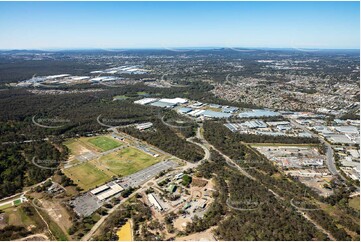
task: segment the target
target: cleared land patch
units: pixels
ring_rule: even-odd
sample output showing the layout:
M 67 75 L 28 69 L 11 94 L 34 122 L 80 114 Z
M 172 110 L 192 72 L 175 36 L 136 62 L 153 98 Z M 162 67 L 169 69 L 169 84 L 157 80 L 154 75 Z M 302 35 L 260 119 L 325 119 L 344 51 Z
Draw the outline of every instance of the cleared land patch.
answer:
M 353 197 L 353 198 L 349 200 L 349 206 L 355 209 L 356 210 L 360 211 L 360 198 L 359 196 L 357 197 Z
M 83 154 L 87 152 L 91 152 L 90 147 L 86 147 L 86 145 L 79 139 L 72 139 L 67 141 L 63 144 L 70 150 L 70 154 L 76 156 Z
M 132 233 L 131 224 L 129 220 L 117 231 L 118 241 L 132 241 Z
M 27 226 L 32 226 L 36 225 L 36 222 L 33 220 L 36 219 L 36 214 L 33 219 L 32 217 L 31 217 L 25 213 L 22 207 L 15 207 L 17 208 L 12 208 L 4 209 L 4 212 L 7 214 L 8 218 L 7 224 L 11 225 L 29 227 Z

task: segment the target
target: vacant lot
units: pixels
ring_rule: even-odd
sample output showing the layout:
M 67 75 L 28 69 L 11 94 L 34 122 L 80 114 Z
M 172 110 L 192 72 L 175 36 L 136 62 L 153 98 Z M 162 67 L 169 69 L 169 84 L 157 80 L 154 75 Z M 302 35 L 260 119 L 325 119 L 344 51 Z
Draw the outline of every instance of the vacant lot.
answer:
M 117 231 L 118 239 L 118 241 L 132 241 L 132 233 L 131 224 L 129 220 Z
M 37 228 L 41 229 L 43 226 L 43 224 L 41 220 L 38 216 L 33 208 L 29 208 L 30 213 L 32 213 L 31 217 L 24 209 L 25 206 L 30 207 L 29 203 L 24 205 L 19 206 L 6 209 L 4 209 L 5 215 L 7 217 L 6 221 L 8 225 L 23 226 L 26 228 L 31 229 Z
M 156 158 L 139 150 L 135 148 L 128 147 L 118 151 L 101 157 L 96 163 L 99 168 L 100 169 L 109 171 L 117 175 L 122 176 L 127 176 L 152 165 L 159 162 L 161 160 L 158 158 Z
M 95 186 L 103 184 L 109 180 L 111 179 L 111 177 L 103 172 L 101 171 L 96 167 L 90 163 L 86 162 L 76 166 L 74 166 L 64 170 L 65 175 L 69 177 L 71 179 L 78 185 L 85 190 L 88 190 L 95 187 Z
M 77 156 L 90 152 L 97 151 L 96 147 L 93 146 L 86 142 L 86 138 L 81 138 L 77 139 L 71 139 L 65 142 L 64 144 L 70 151 L 70 155 L 73 156 Z
M 208 181 L 203 179 L 197 178 L 193 178 L 192 181 L 191 185 L 194 186 L 201 187 L 205 187 L 203 186 L 207 185 Z

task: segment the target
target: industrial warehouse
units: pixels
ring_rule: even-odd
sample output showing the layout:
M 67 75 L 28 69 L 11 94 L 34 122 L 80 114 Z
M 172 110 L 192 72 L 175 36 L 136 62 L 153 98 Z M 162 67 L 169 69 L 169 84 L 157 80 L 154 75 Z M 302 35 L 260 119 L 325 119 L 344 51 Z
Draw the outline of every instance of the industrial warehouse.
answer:
M 173 109 L 179 113 L 185 115 L 195 118 L 223 119 L 230 118 L 238 109 L 237 107 L 223 106 L 215 104 L 208 104 L 195 101 L 191 101 L 183 98 L 165 98 L 161 99 L 153 98 L 144 98 L 133 102 L 136 104 L 144 105 L 148 105 L 161 108 L 169 108 Z

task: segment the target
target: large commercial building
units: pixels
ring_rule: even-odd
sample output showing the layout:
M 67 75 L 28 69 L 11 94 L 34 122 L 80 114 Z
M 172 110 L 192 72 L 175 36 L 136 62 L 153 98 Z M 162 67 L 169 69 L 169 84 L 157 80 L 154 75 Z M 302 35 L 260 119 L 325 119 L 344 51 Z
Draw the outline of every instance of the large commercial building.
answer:
M 177 109 L 177 112 L 182 114 L 186 114 L 191 112 L 192 110 L 192 108 L 185 107 Z
M 243 112 L 239 114 L 239 117 L 242 118 L 247 118 L 264 117 L 269 117 L 280 116 L 280 113 L 268 110 L 266 110 L 254 109 L 254 110 L 246 112 Z
M 143 98 L 145 99 L 141 99 L 133 102 L 136 104 L 144 105 L 149 104 L 158 100 L 155 98 Z
M 156 198 L 154 194 L 153 193 L 149 193 L 151 194 L 148 194 L 148 199 L 151 204 L 157 209 L 160 211 L 164 210 L 163 209 L 163 208 Z
M 250 121 L 247 121 L 242 124 L 247 127 L 252 129 L 261 128 L 267 128 L 267 126 L 265 122 L 261 120 L 254 120 Z
M 160 100 L 155 102 L 154 102 L 150 104 L 152 106 L 164 108 L 172 108 L 176 106 L 178 104 L 167 102 L 165 102 Z
M 101 201 L 105 200 L 119 193 L 124 190 L 122 186 L 115 182 L 110 182 L 106 184 L 92 190 L 89 192 L 95 196 Z
M 206 110 L 201 114 L 205 117 L 210 118 L 228 118 L 232 115 L 230 113 L 218 112 L 210 110 Z
M 180 104 L 184 104 L 188 102 L 188 100 L 183 98 L 175 98 L 171 99 L 166 98 L 158 100 L 161 102 L 176 104 L 174 105 Z

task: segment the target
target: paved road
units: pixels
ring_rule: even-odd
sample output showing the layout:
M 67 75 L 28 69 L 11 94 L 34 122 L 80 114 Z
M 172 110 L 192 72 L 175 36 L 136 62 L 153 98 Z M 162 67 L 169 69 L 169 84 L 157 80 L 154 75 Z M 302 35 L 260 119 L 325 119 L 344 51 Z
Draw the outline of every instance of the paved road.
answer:
M 51 180 L 51 178 L 49 178 L 43 181 L 28 187 L 24 188 L 24 190 L 23 191 L 7 197 L 1 199 L 0 202 L 1 203 L 3 203 L 8 200 L 14 198 L 13 200 L 15 200 L 15 198 L 23 196 L 33 188 L 35 188 L 37 186 L 42 185 L 49 180 Z
M 219 153 L 219 154 L 223 156 L 227 164 L 237 169 L 245 176 L 253 180 L 257 180 L 256 179 L 239 166 L 229 157 L 224 154 L 208 142 L 204 137 L 200 130 L 202 130 L 201 129 L 203 125 L 201 123 L 201 127 L 198 128 L 197 133 L 197 138 L 201 140 L 206 146 L 213 149 Z
M 122 200 L 116 205 L 111 209 L 109 210 L 107 215 L 101 217 L 96 224 L 92 227 L 90 231 L 81 238 L 81 241 L 88 241 L 93 235 L 96 231 L 103 223 L 108 217 L 111 214 L 121 205 L 124 203 L 136 194 L 138 193 L 134 193 L 129 196 L 130 197 L 125 198 Z
M 2 142 L 2 145 L 11 144 L 15 144 L 20 143 L 18 144 L 25 143 L 29 143 L 43 141 L 47 141 L 50 139 L 48 138 L 44 138 L 42 139 L 36 140 L 32 140 L 18 141 L 14 141 Z
M 120 182 L 120 185 L 125 188 L 132 187 L 136 187 L 141 185 L 159 174 L 160 172 L 165 171 L 171 168 L 176 168 L 178 165 L 178 163 L 170 160 L 166 160 L 161 162 L 160 162 L 146 168 L 137 172 L 122 178 L 121 177 L 122 182 Z
M 325 234 L 331 239 L 329 240 L 337 241 L 335 237 L 329 232 L 326 230 L 320 225 L 316 222 L 311 219 L 307 214 L 303 213 L 302 213 L 305 218 L 310 222 L 314 224 L 316 228 L 323 232 Z
M 203 158 L 200 162 L 207 160 L 211 159 L 210 158 L 210 152 L 208 148 L 202 144 L 195 142 L 193 140 L 194 137 L 189 137 L 191 138 L 187 138 L 187 141 L 200 147 L 203 149 L 205 154 Z
M 210 158 L 210 154 L 209 149 L 212 148 L 225 158 L 226 162 L 231 166 L 236 168 L 244 175 L 253 180 L 257 180 L 247 172 L 237 165 L 237 163 L 217 149 L 206 140 L 201 132 L 202 124 L 199 128 L 198 126 L 196 137 L 202 141 L 202 146 L 204 146 L 205 150 L 208 150 L 207 154 L 208 154 Z M 124 203 L 127 199 L 124 199 L 118 204 L 109 211 L 108 215 L 105 216 L 100 219 L 92 228 L 81 240 L 89 240 L 99 227 L 111 213 L 115 211 L 116 208 L 120 206 L 120 204 Z M 333 239 L 332 235 L 327 231 L 325 230 L 315 222 L 308 217 L 304 212 L 297 209 L 295 210 L 313 224 L 321 231 L 325 233 L 329 236 L 330 239 Z M 266 187 L 276 198 L 284 200 L 285 199 L 278 194 L 270 189 Z M 192 165 L 196 166 L 202 163 L 200 162 L 197 163 Z M 145 184 L 141 185 L 141 189 L 144 189 Z M 133 193 L 130 197 L 135 195 L 135 193 Z M 264 187 L 265 185 L 261 183 Z
M 230 158 L 221 152 L 208 142 L 203 136 L 201 132 L 197 132 L 197 138 L 201 139 L 207 146 L 211 147 L 224 157 L 227 163 L 228 164 L 233 167 L 237 168 L 242 174 L 253 180 L 257 181 L 257 179 L 252 176 L 246 171 L 242 169 L 239 165 Z M 331 240 L 335 240 L 333 236 L 316 222 L 314 221 L 305 213 L 302 210 L 295 208 L 296 213 L 297 212 L 310 222 L 317 228 L 328 236 Z M 269 188 L 261 182 L 259 183 L 264 186 L 267 190 L 271 192 L 276 198 L 281 200 L 285 200 L 284 198 Z
M 326 145 L 327 149 L 326 155 L 327 157 L 327 164 L 328 168 L 333 175 L 339 175 L 339 171 L 338 173 L 336 166 L 334 162 L 334 153 L 332 148 L 331 145 L 325 142 L 324 144 Z M 341 174 L 340 177 L 344 179 Z
M 327 149 L 326 154 L 326 162 L 328 169 L 331 173 L 332 175 L 339 176 L 342 180 L 346 181 L 347 179 L 341 175 L 337 168 L 335 164 L 334 153 L 331 145 L 321 137 L 312 132 L 304 126 L 291 119 L 290 118 L 291 123 L 297 127 L 301 129 L 305 132 L 309 133 L 313 137 L 317 138 L 325 145 Z
M 19 241 L 49 241 L 49 239 L 45 234 L 39 233 L 40 234 L 36 234 L 30 235 L 26 237 L 20 239 L 16 239 Z

